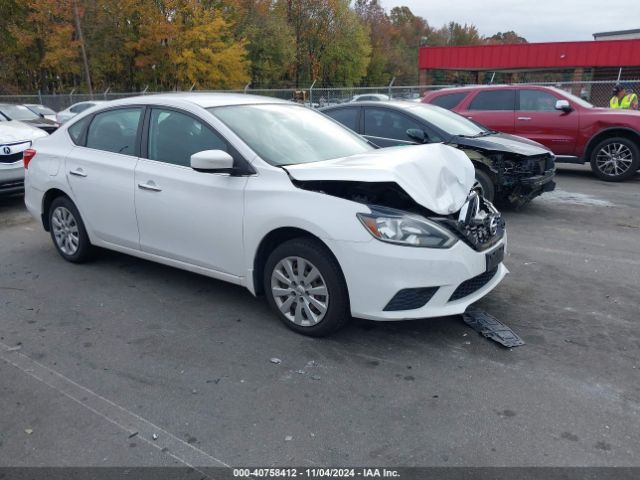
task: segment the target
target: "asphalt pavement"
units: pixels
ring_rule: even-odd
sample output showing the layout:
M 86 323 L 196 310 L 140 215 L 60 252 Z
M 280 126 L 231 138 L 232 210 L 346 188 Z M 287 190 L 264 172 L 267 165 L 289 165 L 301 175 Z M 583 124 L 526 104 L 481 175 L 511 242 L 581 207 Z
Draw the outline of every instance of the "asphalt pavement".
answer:
M 117 253 L 102 252 L 94 262 L 75 266 L 59 258 L 47 233 L 25 212 L 21 197 L 0 198 L 0 445 L 0 466 L 148 466 L 152 465 L 369 466 L 640 466 L 640 175 L 622 184 L 600 182 L 583 166 L 559 166 L 557 190 L 535 200 L 523 210 L 506 212 L 509 246 L 505 263 L 512 273 L 478 305 L 520 334 L 527 344 L 510 350 L 481 337 L 456 317 L 392 323 L 353 320 L 348 327 L 328 339 L 310 339 L 288 331 L 268 309 L 265 301 L 239 287 Z

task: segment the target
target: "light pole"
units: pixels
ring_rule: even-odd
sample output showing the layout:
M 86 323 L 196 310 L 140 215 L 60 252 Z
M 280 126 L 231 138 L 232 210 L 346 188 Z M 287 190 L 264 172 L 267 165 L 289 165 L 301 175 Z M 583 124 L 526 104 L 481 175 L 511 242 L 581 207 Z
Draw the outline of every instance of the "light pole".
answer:
M 73 5 L 76 28 L 77 33 L 80 43 L 83 60 L 86 81 L 90 98 L 93 99 L 93 94 L 91 81 L 89 68 L 84 39 L 82 32 L 78 9 L 77 0 L 73 0 Z

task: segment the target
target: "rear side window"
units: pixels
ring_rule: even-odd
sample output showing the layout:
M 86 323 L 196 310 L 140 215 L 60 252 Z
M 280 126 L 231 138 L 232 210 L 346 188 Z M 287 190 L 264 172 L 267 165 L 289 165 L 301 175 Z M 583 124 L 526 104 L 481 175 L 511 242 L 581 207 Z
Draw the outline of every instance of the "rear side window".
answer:
M 135 155 L 136 138 L 142 110 L 139 108 L 126 108 L 104 112 L 95 115 L 88 129 L 86 146 L 90 148 L 128 155 Z
M 470 104 L 469 110 L 501 111 L 515 110 L 515 90 L 490 90 L 479 92 Z
M 430 103 L 437 106 L 450 110 L 456 107 L 462 100 L 467 94 L 465 93 L 452 93 L 439 96 L 433 99 Z
M 340 108 L 332 111 L 324 112 L 330 117 L 337 121 L 346 127 L 356 132 L 358 131 L 358 119 L 360 108 Z
M 81 145 L 84 143 L 82 136 L 85 128 L 88 124 L 92 117 L 88 116 L 76 122 L 68 128 L 68 132 L 73 142 L 77 145 Z

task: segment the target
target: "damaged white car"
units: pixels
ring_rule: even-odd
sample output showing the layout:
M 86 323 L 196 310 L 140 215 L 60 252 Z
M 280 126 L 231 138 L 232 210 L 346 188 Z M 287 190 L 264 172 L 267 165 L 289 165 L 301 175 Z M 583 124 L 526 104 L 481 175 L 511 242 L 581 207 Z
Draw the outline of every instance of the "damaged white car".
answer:
M 89 258 L 94 247 L 104 247 L 245 286 L 254 294 L 262 294 L 287 326 L 300 333 L 319 337 L 333 332 L 352 316 L 376 320 L 401 320 L 458 314 L 493 289 L 507 273 L 503 261 L 506 238 L 503 221 L 493 206 L 471 191 L 474 180 L 474 167 L 463 152 L 440 144 L 375 150 L 365 140 L 319 113 L 298 105 L 262 97 L 228 94 L 178 94 L 129 98 L 84 112 L 25 154 L 27 208 L 44 224 L 62 258 L 76 263 Z

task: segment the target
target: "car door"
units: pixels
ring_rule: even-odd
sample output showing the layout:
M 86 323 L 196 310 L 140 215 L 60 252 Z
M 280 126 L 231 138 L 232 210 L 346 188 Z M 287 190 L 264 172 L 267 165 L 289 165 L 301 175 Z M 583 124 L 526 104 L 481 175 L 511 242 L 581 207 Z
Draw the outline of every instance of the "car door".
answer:
M 237 162 L 243 161 L 229 143 L 201 119 L 187 112 L 168 108 L 150 108 L 146 117 L 142 154 L 135 171 L 135 200 L 142 251 L 171 259 L 237 276 L 242 274 L 243 266 L 242 241 L 244 205 L 243 198 L 247 177 L 235 176 L 224 173 L 206 173 L 193 170 L 190 166 L 190 155 L 203 150 L 224 150 L 231 154 Z
M 143 107 L 123 107 L 98 113 L 90 117 L 86 117 L 70 127 L 69 132 L 76 145 L 67 156 L 65 164 L 67 179 L 73 193 L 74 199 L 85 223 L 89 225 L 92 232 L 102 241 L 130 248 L 139 248 L 139 238 L 134 203 L 134 175 L 139 147 L 139 137 L 141 130 Z
M 406 133 L 408 129 L 414 129 L 425 130 L 419 122 L 404 114 L 385 107 L 376 107 L 368 106 L 364 107 L 363 124 L 363 136 L 379 147 L 385 147 L 401 145 L 415 145 L 417 142 L 409 137 Z
M 471 98 L 466 110 L 459 113 L 470 119 L 493 130 L 506 133 L 514 133 L 515 101 L 516 97 L 514 89 L 496 89 L 492 90 L 479 90 L 476 95 Z
M 562 98 L 546 91 L 535 89 L 520 89 L 518 93 L 519 99 L 515 123 L 515 133 L 543 144 L 557 155 L 574 155 L 575 143 L 579 126 L 579 115 L 577 111 L 564 111 L 555 109 L 556 102 Z

